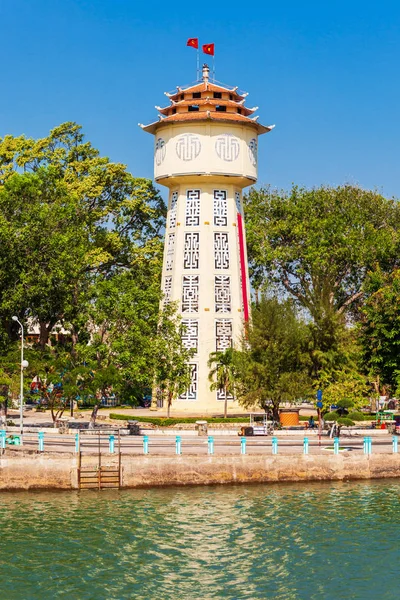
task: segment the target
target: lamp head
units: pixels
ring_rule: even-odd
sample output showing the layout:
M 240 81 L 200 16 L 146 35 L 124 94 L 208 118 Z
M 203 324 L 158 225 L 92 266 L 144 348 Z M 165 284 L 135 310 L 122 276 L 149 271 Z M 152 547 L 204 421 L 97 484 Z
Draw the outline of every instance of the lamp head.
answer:
M 18 322 L 18 317 L 16 316 L 12 316 L 12 320 L 16 322 L 17 320 Z
M 29 362 L 27 360 L 23 360 L 21 364 L 22 366 L 22 368 L 27 368 L 29 366 Z

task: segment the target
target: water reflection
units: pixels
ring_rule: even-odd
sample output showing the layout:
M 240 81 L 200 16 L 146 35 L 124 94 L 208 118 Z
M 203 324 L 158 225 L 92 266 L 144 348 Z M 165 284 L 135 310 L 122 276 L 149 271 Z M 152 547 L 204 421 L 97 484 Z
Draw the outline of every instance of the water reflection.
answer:
M 183 600 L 212 599 L 300 599 L 377 598 L 390 600 L 397 597 L 398 561 L 398 527 L 400 520 L 400 482 L 376 482 L 242 486 L 69 493 L 3 493 L 0 517 L 0 549 L 3 572 L 1 597 L 7 599 L 47 598 L 108 599 L 141 598 L 163 600 L 179 598 Z

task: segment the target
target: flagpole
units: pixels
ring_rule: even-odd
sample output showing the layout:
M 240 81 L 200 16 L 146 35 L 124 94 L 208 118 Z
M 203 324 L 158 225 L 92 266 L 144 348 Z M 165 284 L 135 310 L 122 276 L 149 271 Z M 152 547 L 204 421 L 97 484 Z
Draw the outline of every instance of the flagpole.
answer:
M 213 53 L 213 79 L 215 82 L 215 57 Z
M 200 76 L 199 58 L 199 48 L 197 48 L 197 72 L 196 70 L 197 76 L 197 81 L 199 80 Z

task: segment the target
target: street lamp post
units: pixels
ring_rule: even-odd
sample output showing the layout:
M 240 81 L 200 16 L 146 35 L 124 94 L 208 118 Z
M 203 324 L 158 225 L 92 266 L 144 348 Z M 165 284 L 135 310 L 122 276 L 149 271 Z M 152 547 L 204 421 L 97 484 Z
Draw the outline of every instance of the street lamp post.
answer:
M 23 434 L 23 369 L 29 366 L 28 361 L 24 360 L 24 329 L 22 323 L 17 319 L 19 318 L 13 315 L 12 320 L 18 323 L 21 329 L 21 356 L 20 379 L 20 431 L 21 437 Z M 22 438 L 21 441 L 22 443 Z

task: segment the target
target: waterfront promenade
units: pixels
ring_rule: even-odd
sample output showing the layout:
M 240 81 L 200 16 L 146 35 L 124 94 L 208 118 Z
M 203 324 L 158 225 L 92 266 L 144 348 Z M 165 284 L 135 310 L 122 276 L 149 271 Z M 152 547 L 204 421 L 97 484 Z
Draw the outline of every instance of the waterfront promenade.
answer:
M 234 431 L 220 431 L 210 436 L 199 436 L 192 431 L 149 431 L 147 437 L 147 450 L 149 455 L 176 456 L 176 436 L 180 436 L 180 454 L 204 456 L 209 454 L 209 437 L 213 438 L 213 454 L 229 455 L 242 454 L 242 438 Z M 271 455 L 273 448 L 273 438 L 277 439 L 277 454 L 294 455 L 304 454 L 304 438 L 308 438 L 308 454 L 317 455 L 333 450 L 333 440 L 324 433 L 319 440 L 318 431 L 278 431 L 272 436 L 262 436 L 246 437 L 245 453 L 251 455 Z M 124 455 L 144 455 L 144 435 L 136 436 L 121 434 L 118 447 L 118 428 L 108 431 L 104 430 L 80 431 L 79 436 L 79 447 L 81 452 L 88 454 L 97 454 L 100 450 L 102 454 L 110 454 L 110 436 L 113 436 L 115 453 L 120 449 Z M 59 453 L 75 453 L 77 439 L 74 430 L 67 434 L 59 434 L 57 430 L 44 430 L 43 447 L 44 451 Z M 340 438 L 340 445 L 349 453 L 364 454 L 364 437 L 368 434 L 364 432 L 353 432 L 349 435 L 343 434 Z M 391 454 L 393 450 L 392 436 L 379 430 L 371 433 L 373 454 Z M 24 434 L 23 446 L 12 446 L 15 452 L 24 450 L 39 451 L 39 434 L 31 430 Z
M 316 429 L 276 430 L 273 435 L 243 437 L 239 434 L 240 424 L 209 424 L 208 435 L 200 435 L 193 429 L 194 425 L 183 424 L 174 428 L 152 428 L 144 423 L 140 424 L 140 435 L 130 435 L 123 421 L 112 421 L 105 416 L 93 429 L 88 429 L 88 413 L 70 423 L 72 427 L 65 434 L 49 426 L 49 414 L 33 413 L 24 420 L 23 444 L 13 444 L 16 436 L 19 443 L 18 423 L 2 432 L 0 454 L 0 489 L 76 489 L 82 487 L 82 474 L 89 473 L 94 486 L 101 488 L 102 473 L 106 479 L 109 471 L 115 473 L 113 483 L 120 487 L 145 487 L 179 485 L 200 485 L 217 483 L 344 480 L 395 477 L 400 477 L 400 456 L 398 452 L 398 437 L 389 434 L 387 430 L 362 428 L 344 428 L 339 441 L 335 443 L 324 431 L 321 437 Z

